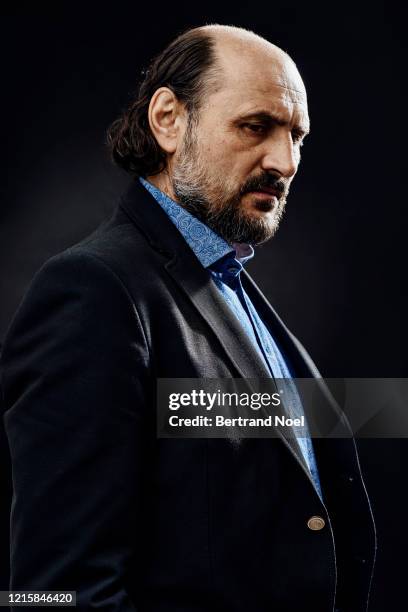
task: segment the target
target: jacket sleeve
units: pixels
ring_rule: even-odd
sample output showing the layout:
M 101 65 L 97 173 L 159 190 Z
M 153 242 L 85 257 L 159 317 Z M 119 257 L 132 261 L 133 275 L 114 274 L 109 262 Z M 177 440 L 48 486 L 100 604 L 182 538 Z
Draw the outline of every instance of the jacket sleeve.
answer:
M 96 256 L 69 251 L 50 260 L 36 276 L 8 332 L 2 356 L 2 382 L 5 410 L 4 420 L 12 457 L 13 495 L 11 518 L 11 590 L 72 590 L 77 592 L 77 609 L 134 612 L 137 608 L 129 596 L 129 585 L 134 590 L 141 546 L 139 533 L 143 498 L 143 482 L 146 478 L 146 441 L 149 437 L 152 408 L 149 387 L 149 354 L 145 335 L 135 307 L 121 280 Z M 130 564 L 134 570 L 131 577 L 128 572 Z

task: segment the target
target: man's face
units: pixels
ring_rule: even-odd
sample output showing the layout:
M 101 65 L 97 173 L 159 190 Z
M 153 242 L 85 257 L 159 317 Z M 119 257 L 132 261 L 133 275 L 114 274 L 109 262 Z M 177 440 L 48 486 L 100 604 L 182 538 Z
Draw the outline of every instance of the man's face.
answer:
M 221 87 L 204 101 L 196 118 L 190 118 L 182 144 L 174 158 L 171 170 L 172 187 L 177 200 L 186 208 L 229 242 L 243 242 L 258 244 L 270 238 L 275 232 L 283 213 L 290 184 L 298 168 L 302 139 L 308 131 L 308 117 L 306 95 L 299 73 L 289 58 L 263 48 L 239 54 L 239 49 L 235 48 L 222 53 L 221 60 L 223 77 Z

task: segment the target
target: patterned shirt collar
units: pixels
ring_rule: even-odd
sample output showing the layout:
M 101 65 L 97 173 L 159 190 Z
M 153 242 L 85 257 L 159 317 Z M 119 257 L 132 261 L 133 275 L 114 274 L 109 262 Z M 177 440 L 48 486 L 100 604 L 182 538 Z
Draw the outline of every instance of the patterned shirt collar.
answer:
M 180 232 L 203 266 L 207 268 L 222 258 L 229 254 L 233 255 L 242 265 L 254 256 L 254 250 L 251 245 L 234 243 L 233 245 L 228 243 L 206 225 L 194 216 L 156 187 L 141 177 L 139 177 L 140 182 L 144 186 L 160 205 Z

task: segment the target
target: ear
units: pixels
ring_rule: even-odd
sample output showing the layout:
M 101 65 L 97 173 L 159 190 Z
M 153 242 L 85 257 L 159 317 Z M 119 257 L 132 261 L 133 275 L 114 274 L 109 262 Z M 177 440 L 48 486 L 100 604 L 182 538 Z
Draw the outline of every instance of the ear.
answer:
M 178 145 L 181 141 L 185 127 L 185 112 L 184 107 L 179 101 L 172 90 L 166 87 L 160 87 L 153 95 L 149 105 L 148 116 L 150 128 L 160 147 L 168 154 L 173 154 L 176 150 Z

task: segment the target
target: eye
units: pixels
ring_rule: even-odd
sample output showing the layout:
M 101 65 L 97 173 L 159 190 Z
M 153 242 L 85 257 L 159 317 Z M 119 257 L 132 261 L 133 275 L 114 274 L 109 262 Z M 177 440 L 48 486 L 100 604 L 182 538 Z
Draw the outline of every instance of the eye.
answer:
M 299 146 L 303 146 L 304 134 L 304 133 L 297 130 L 293 130 L 291 134 L 292 134 L 292 139 L 293 143 L 298 145 Z
M 248 130 L 257 135 L 261 135 L 265 133 L 267 129 L 265 125 L 258 123 L 246 123 L 241 125 L 243 128 Z

